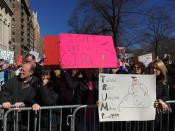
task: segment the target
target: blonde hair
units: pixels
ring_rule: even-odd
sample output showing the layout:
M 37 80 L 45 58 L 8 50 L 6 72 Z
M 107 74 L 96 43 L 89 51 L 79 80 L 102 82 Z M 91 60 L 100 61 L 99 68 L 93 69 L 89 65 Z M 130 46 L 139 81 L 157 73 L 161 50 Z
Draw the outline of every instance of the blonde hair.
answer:
M 154 61 L 150 64 L 150 68 L 154 67 L 159 69 L 161 72 L 160 76 L 161 74 L 161 81 L 163 84 L 167 84 L 168 79 L 167 76 L 168 71 L 164 63 L 160 60 L 156 60 Z

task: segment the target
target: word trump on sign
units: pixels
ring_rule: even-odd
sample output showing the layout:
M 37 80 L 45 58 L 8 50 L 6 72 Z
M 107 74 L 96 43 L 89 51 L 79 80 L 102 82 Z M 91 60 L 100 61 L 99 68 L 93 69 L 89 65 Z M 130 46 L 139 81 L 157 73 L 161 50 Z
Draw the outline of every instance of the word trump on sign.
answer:
M 155 118 L 155 109 L 153 106 L 156 99 L 156 79 L 154 75 L 128 75 L 108 74 L 100 74 L 99 77 L 99 119 L 101 122 L 114 121 L 139 121 L 154 120 Z

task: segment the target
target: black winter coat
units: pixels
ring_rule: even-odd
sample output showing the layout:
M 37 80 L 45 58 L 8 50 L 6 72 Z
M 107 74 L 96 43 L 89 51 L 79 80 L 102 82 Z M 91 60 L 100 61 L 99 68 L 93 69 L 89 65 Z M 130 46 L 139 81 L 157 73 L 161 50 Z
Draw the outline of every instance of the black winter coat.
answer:
M 11 102 L 11 104 L 15 104 L 17 102 L 25 102 L 23 103 L 27 106 L 30 106 L 35 103 L 36 103 L 36 91 L 38 88 L 38 79 L 36 77 L 32 77 L 31 82 L 30 80 L 30 84 L 28 88 L 22 88 L 22 86 L 23 80 L 18 77 L 15 77 L 13 78 L 8 81 L 3 85 L 2 90 L 0 93 L 0 103 L 9 102 Z

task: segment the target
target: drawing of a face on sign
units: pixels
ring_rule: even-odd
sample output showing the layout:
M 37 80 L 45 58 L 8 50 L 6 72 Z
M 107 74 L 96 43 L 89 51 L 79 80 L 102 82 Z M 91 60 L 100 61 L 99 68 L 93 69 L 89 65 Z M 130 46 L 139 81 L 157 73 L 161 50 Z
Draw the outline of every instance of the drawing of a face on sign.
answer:
M 119 105 L 119 109 L 122 108 L 127 108 L 129 107 L 136 108 L 149 107 L 150 105 L 150 96 L 149 96 L 147 87 L 142 83 L 141 83 L 137 77 L 133 76 L 131 77 L 132 81 L 131 85 L 130 85 L 128 90 L 128 94 L 126 94 Z
M 133 88 L 141 86 L 140 85 L 140 81 L 136 78 L 138 77 L 132 77 L 133 81 L 132 79 L 132 84 Z

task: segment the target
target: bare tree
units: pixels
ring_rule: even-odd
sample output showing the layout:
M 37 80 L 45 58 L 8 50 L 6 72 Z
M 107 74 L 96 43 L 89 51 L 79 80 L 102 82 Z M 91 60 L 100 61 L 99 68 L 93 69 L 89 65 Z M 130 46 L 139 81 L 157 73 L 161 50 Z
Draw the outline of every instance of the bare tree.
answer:
M 154 8 L 152 9 L 148 12 L 147 21 L 145 27 L 145 31 L 142 32 L 144 33 L 143 35 L 144 37 L 143 38 L 145 43 L 149 43 L 149 45 L 151 44 L 154 53 L 156 58 L 160 53 L 161 50 L 159 50 L 164 48 L 160 47 L 161 45 L 161 39 L 164 37 L 171 37 L 174 30 L 175 25 L 173 20 L 171 16 L 167 10 L 163 8 L 159 7 L 158 8 Z
M 115 46 L 118 46 L 120 42 L 121 44 L 123 34 L 124 34 L 128 31 L 127 27 L 132 24 L 132 28 L 133 27 L 138 23 L 136 22 L 132 22 L 137 19 L 134 15 L 142 15 L 142 11 L 139 11 L 137 10 L 138 8 L 145 0 L 98 0 L 80 0 L 79 11 L 80 12 L 82 12 L 83 9 L 86 13 L 83 15 L 78 15 L 82 18 L 83 16 L 85 21 L 82 25 L 85 23 L 86 26 L 81 27 L 81 31 L 82 29 L 82 28 L 86 28 L 90 30 L 94 30 L 91 32 L 106 34 L 111 34 L 113 37 L 114 42 Z M 71 26 L 72 28 L 73 23 L 76 21 L 75 19 L 71 18 L 71 21 L 75 21 L 69 23 Z M 75 25 L 73 29 L 76 32 L 78 24 L 74 24 Z M 129 40 L 129 42 L 128 46 L 129 46 L 132 40 Z M 131 15 L 131 14 L 134 14 L 132 18 Z M 82 32 L 86 33 L 86 30 Z M 78 13 L 74 14 L 77 15 Z M 81 18 L 80 22 L 82 20 Z

